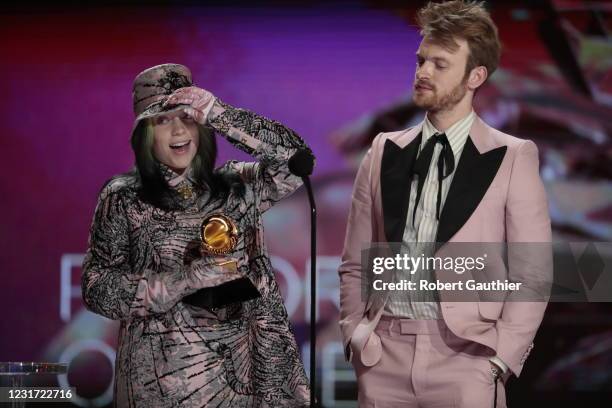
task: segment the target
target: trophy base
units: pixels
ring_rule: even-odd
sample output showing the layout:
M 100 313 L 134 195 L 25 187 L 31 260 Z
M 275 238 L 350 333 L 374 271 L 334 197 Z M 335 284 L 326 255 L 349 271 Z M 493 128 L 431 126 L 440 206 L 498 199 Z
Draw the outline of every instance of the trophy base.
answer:
M 183 302 L 193 306 L 213 310 L 221 308 L 234 303 L 243 302 L 257 298 L 262 296 L 249 278 L 244 277 L 230 281 L 214 287 L 200 289 L 196 292 L 183 298 Z

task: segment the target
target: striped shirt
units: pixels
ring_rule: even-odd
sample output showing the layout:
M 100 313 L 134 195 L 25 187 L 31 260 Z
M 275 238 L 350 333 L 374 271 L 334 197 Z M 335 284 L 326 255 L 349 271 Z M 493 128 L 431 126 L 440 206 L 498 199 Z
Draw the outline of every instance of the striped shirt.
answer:
M 436 217 L 436 206 L 438 187 L 437 163 L 442 147 L 441 143 L 436 143 L 429 169 L 416 210 L 414 227 L 412 221 L 412 217 L 417 191 L 417 176 L 412 179 L 409 205 L 403 237 L 403 251 L 410 257 L 426 256 L 433 256 L 433 251 L 438 225 L 438 221 Z M 433 291 L 406 291 L 393 292 L 386 303 L 385 313 L 401 318 L 422 319 L 440 319 L 441 317 L 437 292 Z M 456 169 L 458 163 L 475 116 L 473 109 L 468 115 L 451 126 L 445 132 L 454 155 Z M 404 279 L 413 281 L 417 283 L 422 279 L 433 281 L 435 273 L 431 270 L 419 269 L 413 275 L 408 271 L 403 271 L 400 276 L 396 276 L 396 281 Z M 436 133 L 440 133 L 426 116 L 423 126 L 421 143 L 419 149 L 419 154 L 424 147 L 428 139 Z M 441 207 L 442 211 L 455 171 L 442 181 Z

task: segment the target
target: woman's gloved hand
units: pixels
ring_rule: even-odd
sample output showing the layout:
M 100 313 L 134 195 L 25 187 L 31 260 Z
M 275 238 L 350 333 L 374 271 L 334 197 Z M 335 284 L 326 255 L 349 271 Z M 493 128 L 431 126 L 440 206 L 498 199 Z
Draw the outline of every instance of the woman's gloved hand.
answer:
M 204 256 L 200 259 L 194 261 L 187 275 L 189 286 L 195 289 L 198 289 L 217 286 L 230 281 L 238 279 L 242 277 L 237 268 L 237 259 L 228 257 L 216 256 Z
M 208 115 L 212 108 L 217 98 L 210 92 L 198 87 L 193 86 L 178 89 L 172 93 L 164 103 L 163 106 L 174 105 L 190 105 L 183 110 L 198 123 L 202 125 L 206 123 Z

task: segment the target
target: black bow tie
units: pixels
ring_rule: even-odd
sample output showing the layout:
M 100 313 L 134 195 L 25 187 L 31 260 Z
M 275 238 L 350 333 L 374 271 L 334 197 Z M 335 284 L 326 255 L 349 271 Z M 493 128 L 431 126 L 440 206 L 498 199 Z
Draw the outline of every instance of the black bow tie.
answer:
M 428 139 L 423 149 L 416 160 L 413 170 L 413 174 L 418 176 L 418 185 L 416 197 L 413 210 L 412 223 L 414 227 L 416 211 L 424 183 L 427 177 L 428 172 L 436 143 L 440 143 L 442 147 L 437 163 L 438 175 L 438 186 L 436 212 L 436 219 L 439 220 L 441 203 L 442 181 L 454 171 L 455 166 L 454 155 L 447 137 L 444 133 L 436 133 Z

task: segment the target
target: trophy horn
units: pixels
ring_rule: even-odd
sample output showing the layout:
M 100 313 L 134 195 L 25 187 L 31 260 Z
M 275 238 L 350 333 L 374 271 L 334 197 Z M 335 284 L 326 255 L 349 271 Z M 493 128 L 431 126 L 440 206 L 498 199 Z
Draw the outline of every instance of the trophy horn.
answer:
M 222 255 L 231 252 L 236 246 L 238 238 L 238 229 L 236 223 L 231 219 L 225 215 L 220 213 L 216 213 L 208 216 L 202 222 L 200 230 L 202 250 L 208 253 L 216 255 Z

